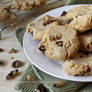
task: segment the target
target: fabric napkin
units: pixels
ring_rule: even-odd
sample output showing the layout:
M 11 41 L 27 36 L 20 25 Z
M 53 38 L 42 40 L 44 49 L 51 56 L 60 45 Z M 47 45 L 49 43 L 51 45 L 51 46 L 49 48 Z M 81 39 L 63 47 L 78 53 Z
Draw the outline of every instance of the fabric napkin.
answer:
M 61 79 L 56 78 L 49 75 L 43 72 L 30 63 L 26 70 L 25 69 L 24 73 L 16 85 L 15 89 L 20 91 L 23 92 L 35 92 L 35 88 L 36 89 L 38 84 L 41 83 L 48 89 L 48 92 L 92 92 L 92 83 L 76 82 L 69 81 Z M 66 5 L 71 4 L 89 4 L 87 3 L 91 4 L 92 2 L 92 0 L 64 0 L 66 1 Z M 16 31 L 16 35 L 18 39 L 22 46 L 23 37 L 25 30 L 25 28 L 18 28 Z M 53 87 L 53 84 L 57 82 L 64 82 L 66 85 L 62 87 L 58 88 Z M 30 81 L 27 80 L 27 75 L 30 74 L 34 77 L 34 82 Z

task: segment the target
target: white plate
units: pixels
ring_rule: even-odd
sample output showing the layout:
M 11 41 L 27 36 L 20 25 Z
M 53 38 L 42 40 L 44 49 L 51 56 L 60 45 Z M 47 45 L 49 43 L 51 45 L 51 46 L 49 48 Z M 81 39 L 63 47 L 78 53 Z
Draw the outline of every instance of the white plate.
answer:
M 62 69 L 61 64 L 60 62 L 56 62 L 49 59 L 44 55 L 40 53 L 38 49 L 38 45 L 39 41 L 35 41 L 31 38 L 33 37 L 27 33 L 26 32 L 24 36 L 23 43 L 24 51 L 26 55 L 32 64 L 33 64 L 38 68 L 44 72 L 55 77 L 64 79 L 74 81 L 89 82 L 91 82 L 92 80 L 92 76 L 84 77 L 75 77 L 69 76 L 64 73 Z M 47 14 L 52 16 L 54 17 L 58 16 L 64 11 L 66 11 L 77 6 L 80 6 L 78 5 L 69 5 L 71 6 L 66 6 L 54 9 L 50 11 L 45 13 L 39 17 L 39 18 Z

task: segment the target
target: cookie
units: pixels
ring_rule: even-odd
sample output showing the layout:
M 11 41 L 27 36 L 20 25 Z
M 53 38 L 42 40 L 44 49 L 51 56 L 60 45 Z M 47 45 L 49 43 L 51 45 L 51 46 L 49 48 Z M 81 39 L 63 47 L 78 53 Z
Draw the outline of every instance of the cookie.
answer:
M 51 59 L 53 60 L 57 60 L 57 61 L 61 60 L 65 60 L 69 58 L 75 54 L 78 50 L 79 48 L 79 44 L 80 44 L 77 36 L 77 32 L 73 29 L 67 26 L 61 26 L 57 25 L 59 26 L 53 26 L 52 28 L 48 28 L 42 38 L 42 39 L 39 44 L 39 50 L 42 52 Z
M 52 27 L 56 25 L 58 25 L 58 23 L 56 19 L 48 15 L 47 15 L 43 16 L 43 17 L 28 24 L 27 29 L 26 29 L 28 33 L 33 34 L 33 39 L 36 40 L 41 40 L 43 35 L 44 34 L 46 29 L 52 26 Z
M 92 6 L 79 6 L 74 8 L 70 10 L 69 10 L 65 16 L 66 22 L 66 24 L 68 24 L 73 28 L 79 32 L 81 33 L 87 31 L 87 30 L 92 28 Z
M 81 46 L 80 44 L 80 50 L 86 52 L 87 51 L 92 52 L 92 32 L 87 32 L 83 34 L 80 34 L 79 37 L 80 42 Z M 90 29 L 90 31 L 91 31 L 91 30 Z
M 2 22 L 8 20 L 11 16 L 11 6 L 5 6 L 1 5 L 0 8 L 0 22 Z
M 45 4 L 46 0 L 13 0 L 13 4 L 16 9 L 25 10 L 23 11 L 29 10 L 33 10 L 31 9 L 36 8 L 40 7 Z
M 89 65 L 80 64 L 75 62 L 72 60 L 68 60 L 62 63 L 62 68 L 66 74 L 74 76 L 81 76 L 92 75 L 92 71 L 90 67 L 89 66 Z

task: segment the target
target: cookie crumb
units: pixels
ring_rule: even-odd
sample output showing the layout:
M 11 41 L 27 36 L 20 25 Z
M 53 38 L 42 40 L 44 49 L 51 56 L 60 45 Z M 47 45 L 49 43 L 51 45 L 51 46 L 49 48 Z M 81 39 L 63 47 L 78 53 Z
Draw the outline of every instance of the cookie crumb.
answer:
M 27 75 L 27 79 L 30 81 L 33 81 L 34 79 L 34 77 L 30 74 L 31 75 Z
M 10 53 L 17 53 L 19 51 L 13 48 L 9 51 L 7 52 Z
M 16 60 L 12 63 L 12 67 L 15 68 L 21 67 L 23 64 L 24 63 L 20 61 L 22 60 Z
M 0 52 L 4 52 L 4 49 L 0 48 Z
M 61 87 L 65 86 L 66 83 L 62 82 L 57 82 L 59 83 L 55 83 L 54 82 L 53 87 Z

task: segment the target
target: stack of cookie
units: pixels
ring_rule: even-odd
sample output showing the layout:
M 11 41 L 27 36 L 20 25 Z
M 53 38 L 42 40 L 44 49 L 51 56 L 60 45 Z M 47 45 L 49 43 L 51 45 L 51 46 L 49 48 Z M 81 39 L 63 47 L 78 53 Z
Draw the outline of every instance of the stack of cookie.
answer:
M 43 6 L 45 4 L 46 0 L 13 0 L 13 4 L 16 9 L 23 10 L 32 10 L 33 8 L 37 8 Z
M 43 53 L 49 58 L 56 61 L 60 61 L 62 60 L 66 62 L 63 62 L 62 67 L 67 74 L 72 75 L 88 75 L 92 74 L 91 71 L 91 67 L 88 66 L 90 65 L 81 65 L 77 63 L 72 60 L 71 59 L 70 61 L 71 57 L 75 56 L 78 51 L 80 50 L 84 52 L 92 52 L 92 34 L 91 30 L 92 26 L 92 6 L 80 6 L 72 9 L 67 12 L 64 11 L 61 15 L 55 18 L 48 15 L 43 16 L 43 17 L 28 24 L 27 28 L 27 32 L 31 34 L 33 34 L 33 39 L 36 40 L 40 40 L 39 47 L 38 45 L 39 50 Z
M 9 5 L 11 4 L 6 4 L 5 6 L 2 2 L 0 5 L 0 22 L 6 21 L 6 20 L 10 19 L 12 15 L 17 15 L 13 12 L 15 12 L 14 8 L 18 10 L 24 11 L 28 11 L 36 8 L 42 7 L 46 2 L 46 0 L 13 0 L 13 4 Z

